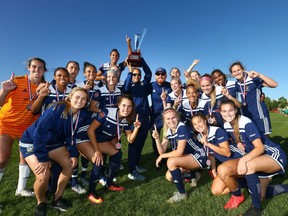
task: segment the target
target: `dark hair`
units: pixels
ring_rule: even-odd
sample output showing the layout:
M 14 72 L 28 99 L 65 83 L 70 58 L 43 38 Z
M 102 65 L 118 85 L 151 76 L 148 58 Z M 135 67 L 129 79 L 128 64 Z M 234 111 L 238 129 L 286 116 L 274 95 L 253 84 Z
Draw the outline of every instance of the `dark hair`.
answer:
M 61 70 L 67 73 L 68 77 L 69 75 L 69 73 L 67 69 L 63 67 L 57 67 L 54 71 L 54 76 L 55 76 L 57 71 L 60 70 Z
M 235 115 L 235 122 L 233 126 L 233 132 L 235 139 L 236 143 L 241 142 L 240 134 L 239 123 L 238 125 L 239 117 L 239 112 L 237 111 Z M 228 104 L 232 106 L 235 110 L 238 110 L 237 106 L 235 104 L 232 100 L 225 100 L 221 102 L 220 106 L 220 110 L 221 112 L 221 107 Z
M 94 67 L 96 72 L 97 70 L 96 66 L 90 63 L 85 61 L 84 64 L 83 72 L 84 71 L 85 73 L 86 68 L 89 67 Z
M 44 68 L 45 73 L 47 70 L 46 63 L 43 59 L 36 57 L 34 57 L 30 59 L 27 61 L 28 68 L 29 67 L 31 66 L 31 62 L 34 61 L 40 61 L 42 64 L 43 62 Z
M 229 68 L 230 73 L 232 73 L 232 67 L 236 66 L 237 65 L 241 67 L 241 69 L 245 70 L 244 69 L 244 67 L 240 61 L 235 61 L 237 62 L 232 63 L 230 67 Z
M 211 73 L 212 79 L 213 77 L 213 75 L 218 72 L 219 73 L 223 76 L 224 76 L 224 80 L 226 83 L 227 79 L 227 78 L 225 74 L 219 69 L 214 69 Z
M 80 70 L 80 67 L 78 62 L 76 61 L 68 61 L 66 65 L 66 69 L 70 63 L 75 63 L 77 65 L 79 70 Z
M 115 52 L 117 53 L 119 58 L 120 58 L 120 54 L 118 50 L 115 48 L 111 50 L 110 55 L 110 57 L 112 53 Z
M 135 119 L 136 115 L 135 104 L 133 99 L 131 95 L 125 94 L 121 95 L 119 98 L 118 96 L 117 102 L 118 106 L 122 101 L 123 99 L 127 99 L 131 101 L 132 105 L 132 110 L 130 114 L 126 117 L 127 122 L 130 124 L 132 124 Z
M 192 128 L 194 132 L 195 135 L 199 134 L 199 133 L 194 127 L 192 122 L 195 117 L 199 117 L 206 122 L 206 124 L 209 128 L 209 125 L 205 116 L 202 112 L 200 112 L 196 113 L 191 119 L 191 122 Z

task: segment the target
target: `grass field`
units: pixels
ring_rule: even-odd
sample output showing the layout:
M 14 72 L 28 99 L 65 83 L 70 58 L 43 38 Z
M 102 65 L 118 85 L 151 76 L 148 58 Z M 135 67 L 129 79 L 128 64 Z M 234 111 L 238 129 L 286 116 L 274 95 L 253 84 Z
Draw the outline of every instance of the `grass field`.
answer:
M 229 199 L 230 195 L 218 196 L 214 196 L 210 193 L 211 179 L 206 169 L 201 172 L 202 176 L 197 187 L 192 188 L 186 183 L 186 188 L 188 195 L 188 199 L 182 202 L 169 205 L 166 201 L 173 193 L 176 189 L 174 185 L 165 180 L 165 170 L 156 171 L 154 163 L 155 159 L 149 136 L 144 147 L 141 165 L 148 169 L 145 182 L 136 182 L 127 178 L 128 171 L 127 166 L 127 147 L 123 146 L 123 163 L 126 168 L 119 173 L 118 183 L 126 187 L 126 190 L 122 192 L 111 192 L 104 190 L 101 185 L 96 186 L 98 193 L 104 198 L 104 202 L 99 205 L 93 205 L 87 200 L 85 195 L 79 195 L 75 193 L 69 188 L 66 189 L 64 196 L 67 200 L 73 204 L 74 207 L 63 213 L 48 207 L 48 215 L 101 215 L 196 215 L 194 216 L 217 215 L 239 215 L 251 206 L 251 200 L 246 189 L 244 192 L 246 200 L 238 209 L 226 211 L 222 207 Z M 5 171 L 4 176 L 0 185 L 0 202 L 4 207 L 3 215 L 26 215 L 24 216 L 33 215 L 36 204 L 36 198 L 31 198 L 15 197 L 15 193 L 18 177 L 18 163 L 19 159 L 17 145 L 14 145 L 11 157 L 10 162 Z M 280 114 L 271 113 L 273 131 L 271 138 L 282 146 L 286 153 L 288 152 L 287 144 L 288 140 L 288 118 Z M 283 194 L 268 200 L 264 201 L 263 206 L 263 216 L 281 216 L 288 215 L 288 211 L 287 202 L 288 194 Z M 271 183 L 275 184 L 284 183 L 288 184 L 288 174 L 284 176 L 276 176 Z M 34 176 L 32 173 L 28 183 L 28 188 L 33 188 Z

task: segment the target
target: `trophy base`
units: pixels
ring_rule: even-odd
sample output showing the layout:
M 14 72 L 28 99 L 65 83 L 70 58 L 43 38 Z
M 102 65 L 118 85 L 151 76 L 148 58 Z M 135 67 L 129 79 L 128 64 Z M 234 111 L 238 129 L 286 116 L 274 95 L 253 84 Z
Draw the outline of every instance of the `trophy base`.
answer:
M 135 51 L 137 52 L 132 52 L 128 57 L 127 61 L 129 62 L 127 63 L 130 63 L 132 67 L 140 67 L 142 66 L 141 61 L 141 56 L 140 52 L 139 52 Z

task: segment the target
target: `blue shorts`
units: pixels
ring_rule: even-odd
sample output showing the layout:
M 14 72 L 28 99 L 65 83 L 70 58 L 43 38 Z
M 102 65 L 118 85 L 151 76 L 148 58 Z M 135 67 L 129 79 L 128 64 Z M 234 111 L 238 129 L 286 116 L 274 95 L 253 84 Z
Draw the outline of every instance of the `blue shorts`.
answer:
M 197 152 L 193 152 L 195 153 L 190 153 L 190 154 L 199 165 L 201 168 L 201 169 L 206 166 L 207 157 L 206 155 L 204 156 Z
M 285 153 L 281 148 L 273 147 L 265 145 L 264 144 L 265 150 L 265 155 L 269 156 L 271 158 L 281 167 L 281 170 L 277 172 L 273 173 L 269 173 L 259 172 L 258 174 L 259 178 L 267 178 L 272 177 L 276 175 L 283 174 L 285 174 L 285 167 L 287 164 L 287 158 Z
M 23 143 L 20 141 L 19 140 L 20 151 L 23 157 L 25 158 L 31 155 L 34 155 L 35 153 L 34 145 L 32 144 Z M 64 146 L 66 147 L 65 143 L 58 143 L 56 144 L 51 145 L 47 146 L 46 147 L 48 152 L 49 152 L 56 149 Z

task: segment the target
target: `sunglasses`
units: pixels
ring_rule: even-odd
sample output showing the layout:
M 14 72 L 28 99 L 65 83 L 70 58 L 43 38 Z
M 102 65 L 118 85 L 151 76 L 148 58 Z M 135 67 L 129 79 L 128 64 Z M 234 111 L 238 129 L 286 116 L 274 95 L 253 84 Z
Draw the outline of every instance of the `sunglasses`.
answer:
M 165 76 L 167 74 L 160 72 L 156 72 L 156 74 L 155 72 L 156 76 Z
M 141 74 L 134 73 L 131 75 L 135 76 L 139 76 L 140 78 Z

